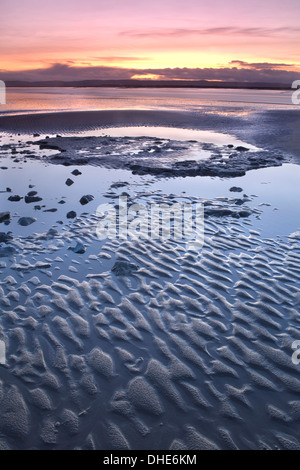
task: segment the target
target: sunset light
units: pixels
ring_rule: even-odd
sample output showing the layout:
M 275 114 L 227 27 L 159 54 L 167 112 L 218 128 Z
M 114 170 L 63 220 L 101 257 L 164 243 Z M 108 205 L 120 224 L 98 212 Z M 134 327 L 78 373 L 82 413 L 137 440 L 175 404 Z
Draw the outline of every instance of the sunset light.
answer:
M 1 7 L 3 13 L 1 56 L 1 73 L 4 78 L 14 80 L 39 80 L 47 73 L 47 79 L 69 79 L 70 68 L 80 69 L 80 79 L 110 79 L 129 78 L 134 76 L 155 78 L 165 75 L 172 79 L 226 79 L 227 74 L 231 81 L 235 76 L 229 69 L 250 69 L 241 63 L 265 64 L 268 71 L 264 76 L 271 81 L 288 81 L 293 71 L 300 70 L 300 52 L 295 38 L 300 32 L 299 24 L 300 4 L 297 0 L 288 0 L 289 8 L 282 9 L 278 7 L 278 0 L 261 2 L 256 0 L 249 3 L 217 0 L 211 4 L 196 0 L 158 1 L 147 2 L 134 0 L 124 2 L 119 0 L 107 1 L 54 0 L 49 9 L 47 1 L 29 0 L 2 0 Z M 250 73 L 243 73 L 243 80 L 261 80 L 261 73 L 255 74 L 253 66 Z M 236 79 L 240 80 L 241 74 L 236 74 Z M 281 64 L 280 73 L 276 64 Z M 232 65 L 235 60 L 240 65 Z M 267 65 L 275 64 L 273 68 Z

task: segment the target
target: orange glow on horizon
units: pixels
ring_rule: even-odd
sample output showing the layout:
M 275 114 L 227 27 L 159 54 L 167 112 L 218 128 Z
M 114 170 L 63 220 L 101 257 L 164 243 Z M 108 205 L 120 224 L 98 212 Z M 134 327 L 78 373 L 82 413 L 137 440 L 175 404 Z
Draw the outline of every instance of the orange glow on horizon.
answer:
M 143 75 L 136 74 L 132 76 L 131 75 L 131 79 L 135 79 L 150 80 L 158 80 L 162 78 L 160 75 L 152 74 L 148 73 Z
M 281 63 L 283 72 L 300 71 L 300 50 L 298 46 L 300 4 L 299 0 L 289 0 L 285 10 L 279 0 L 252 0 L 248 2 L 238 2 L 234 0 L 216 0 L 212 2 L 197 0 L 152 0 L 148 3 L 141 0 L 117 0 L 100 2 L 96 0 L 52 0 L 50 9 L 45 2 L 36 0 L 2 0 L 1 9 L 4 20 L 1 25 L 1 64 L 0 74 L 22 77 L 32 76 L 50 80 L 54 76 L 61 80 L 72 75 L 91 77 L 111 76 L 115 71 L 117 78 L 124 76 L 148 77 L 155 80 L 162 76 L 165 69 L 170 77 L 170 69 L 180 69 L 180 73 L 172 73 L 175 79 L 190 79 L 196 76 L 196 72 L 189 74 L 189 69 L 236 69 L 236 76 L 241 76 L 240 69 L 257 70 L 259 76 L 262 64 L 266 64 L 266 70 L 280 70 Z M 216 73 L 203 73 L 209 79 L 218 78 Z

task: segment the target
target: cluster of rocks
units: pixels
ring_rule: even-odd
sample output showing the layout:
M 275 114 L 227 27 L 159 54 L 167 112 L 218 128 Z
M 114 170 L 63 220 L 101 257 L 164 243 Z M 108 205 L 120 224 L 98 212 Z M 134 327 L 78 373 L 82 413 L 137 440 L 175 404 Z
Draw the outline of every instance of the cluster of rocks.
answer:
M 257 151 L 255 152 L 249 151 L 248 156 L 244 156 L 247 151 L 246 148 L 241 156 L 241 151 L 237 151 L 229 155 L 215 154 L 206 160 L 199 161 L 191 160 L 179 161 L 164 167 L 158 166 L 141 161 L 138 163 L 127 163 L 126 167 L 131 170 L 133 174 L 143 175 L 148 174 L 155 175 L 161 177 L 213 176 L 211 177 L 240 177 L 245 175 L 248 170 L 274 166 L 281 166 L 283 161 L 283 157 L 272 152 Z
M 106 136 L 100 137 L 58 137 L 35 142 L 42 149 L 48 149 L 57 150 L 57 154 L 46 157 L 48 161 L 65 165 L 79 165 L 94 164 L 110 168 L 128 168 L 132 173 L 141 175 L 148 174 L 164 177 L 206 176 L 235 177 L 243 176 L 247 171 L 271 166 L 280 166 L 285 159 L 275 151 L 264 151 L 260 150 L 254 151 L 241 145 L 237 146 L 230 145 L 219 147 L 212 144 L 205 144 L 195 141 L 182 142 L 173 140 L 144 137 L 131 138 L 127 137 L 110 137 Z M 199 159 L 188 160 L 190 150 L 199 151 Z M 210 156 L 203 160 L 200 155 L 203 150 L 210 152 Z M 66 184 L 73 184 L 73 180 L 67 179 Z
M 7 199 L 11 202 L 19 202 L 24 199 L 25 203 L 28 204 L 39 202 L 44 199 L 38 195 L 37 191 L 29 191 L 24 197 L 19 195 L 10 195 Z M 31 217 L 22 217 L 18 220 L 18 224 L 22 226 L 26 226 L 31 224 L 37 220 Z M 81 197 L 79 201 L 81 205 L 86 205 L 94 199 L 94 196 L 90 194 L 86 194 Z M 0 212 L 0 223 L 10 223 L 10 212 Z M 76 211 L 70 211 L 65 215 L 69 219 L 73 219 L 77 217 Z M 83 173 L 77 169 L 72 170 L 72 175 L 77 176 L 81 175 Z M 72 179 L 68 178 L 65 183 L 68 187 L 74 184 L 74 182 Z M 36 210 L 41 210 L 47 206 L 43 205 L 35 205 L 34 208 Z M 44 209 L 43 213 L 44 212 L 56 212 L 58 208 L 51 208 L 49 209 Z M 64 204 L 67 202 L 63 199 L 58 202 L 58 204 Z M 11 193 L 11 188 L 6 188 L 6 192 Z M 32 188 L 33 184 L 28 187 Z

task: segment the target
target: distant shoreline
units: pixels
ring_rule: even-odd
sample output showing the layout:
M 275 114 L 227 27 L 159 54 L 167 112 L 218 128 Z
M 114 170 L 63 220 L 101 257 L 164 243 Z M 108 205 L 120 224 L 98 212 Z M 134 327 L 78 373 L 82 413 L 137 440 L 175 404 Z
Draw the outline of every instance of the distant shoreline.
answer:
M 171 88 L 178 88 L 203 89 L 207 88 L 212 89 L 232 89 L 275 90 L 290 90 L 292 85 L 275 83 L 243 82 L 222 82 L 199 80 L 193 81 L 179 80 L 181 81 L 157 80 L 112 80 L 108 81 L 104 80 L 86 80 L 84 81 L 74 81 L 70 82 L 58 81 L 29 82 L 23 81 L 5 81 L 7 88 L 16 88 L 20 87 L 25 88 L 49 87 L 96 88 Z

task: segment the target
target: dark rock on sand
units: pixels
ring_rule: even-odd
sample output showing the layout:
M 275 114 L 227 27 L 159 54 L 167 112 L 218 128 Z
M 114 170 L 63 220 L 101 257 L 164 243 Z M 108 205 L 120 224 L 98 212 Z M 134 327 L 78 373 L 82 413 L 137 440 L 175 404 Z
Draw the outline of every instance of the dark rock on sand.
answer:
M 243 218 L 245 217 L 249 217 L 251 215 L 251 211 L 243 210 L 241 211 L 239 211 L 239 216 Z
M 57 203 L 60 204 L 64 204 L 67 202 L 65 200 L 61 200 Z
M 50 208 L 52 209 L 47 209 L 42 212 L 56 212 L 57 210 L 57 208 Z
M 0 212 L 0 223 L 1 223 L 10 219 L 10 212 Z
M 243 190 L 243 189 L 239 187 L 234 186 L 230 188 L 229 191 L 232 192 L 242 192 Z
M 208 216 L 223 217 L 227 216 L 231 216 L 233 213 L 234 212 L 230 209 L 222 208 L 206 208 L 205 211 L 205 215 Z
M 0 243 L 6 243 L 12 240 L 13 238 L 12 233 L 10 232 L 6 233 L 4 232 L 0 232 Z
M 234 218 L 238 218 L 242 217 L 243 218 L 248 217 L 253 213 L 249 210 L 237 210 L 226 207 L 206 207 L 205 210 L 205 216 L 224 217 L 230 216 Z
M 51 228 L 47 231 L 46 235 L 47 239 L 52 239 L 56 236 L 60 234 L 59 233 L 58 230 L 54 229 L 55 228 Z
M 12 189 L 8 187 L 6 188 L 6 192 L 12 192 Z
M 9 201 L 14 202 L 18 202 L 24 198 L 18 195 L 14 195 L 16 196 L 10 196 L 8 199 Z
M 76 217 L 77 216 L 76 212 L 72 211 L 71 211 L 69 212 L 68 212 L 66 216 L 68 219 L 72 219 Z
M 65 183 L 67 186 L 72 186 L 70 185 L 74 184 L 74 181 L 69 178 L 68 178 Z
M 238 146 L 234 149 L 241 152 L 245 151 L 249 151 L 249 148 L 247 148 L 242 146 Z
M 27 196 L 32 197 L 36 195 L 37 195 L 37 191 L 31 191 L 27 193 Z
M 87 204 L 94 199 L 94 196 L 90 195 L 85 195 L 80 199 L 80 203 L 81 205 L 85 205 Z
M 79 242 L 78 241 L 75 247 L 69 247 L 68 249 L 73 251 L 74 253 L 79 254 L 84 254 L 86 250 L 83 244 Z
M 115 189 L 123 187 L 128 185 L 128 182 L 116 182 L 112 184 L 111 183 L 110 189 Z
M 59 235 L 59 234 L 58 230 L 54 229 L 55 228 L 50 228 L 49 230 L 38 237 L 39 240 L 51 240 L 55 238 L 55 237 Z
M 18 220 L 18 224 L 22 226 L 26 226 L 30 225 L 36 221 L 37 219 L 30 217 L 22 217 Z
M 38 196 L 32 196 L 26 195 L 25 198 L 25 203 L 31 203 L 38 202 L 42 200 L 42 198 Z
M 139 268 L 138 266 L 132 263 L 127 262 L 123 261 L 117 261 L 111 270 L 116 276 L 123 276 L 132 274 L 132 273 L 137 271 Z
M 72 173 L 75 177 L 76 176 L 83 174 L 77 169 L 76 169 L 72 171 Z
M 52 145 L 47 143 L 41 143 L 39 146 L 40 150 L 48 149 L 51 150 L 57 150 L 61 152 L 65 152 L 65 150 L 56 145 Z
M 5 247 L 0 247 L 0 258 L 4 257 L 8 257 L 14 255 L 16 252 L 15 248 L 11 246 L 7 246 Z
M 245 200 L 243 199 L 235 199 L 234 202 L 235 205 L 243 205 L 245 202 Z

